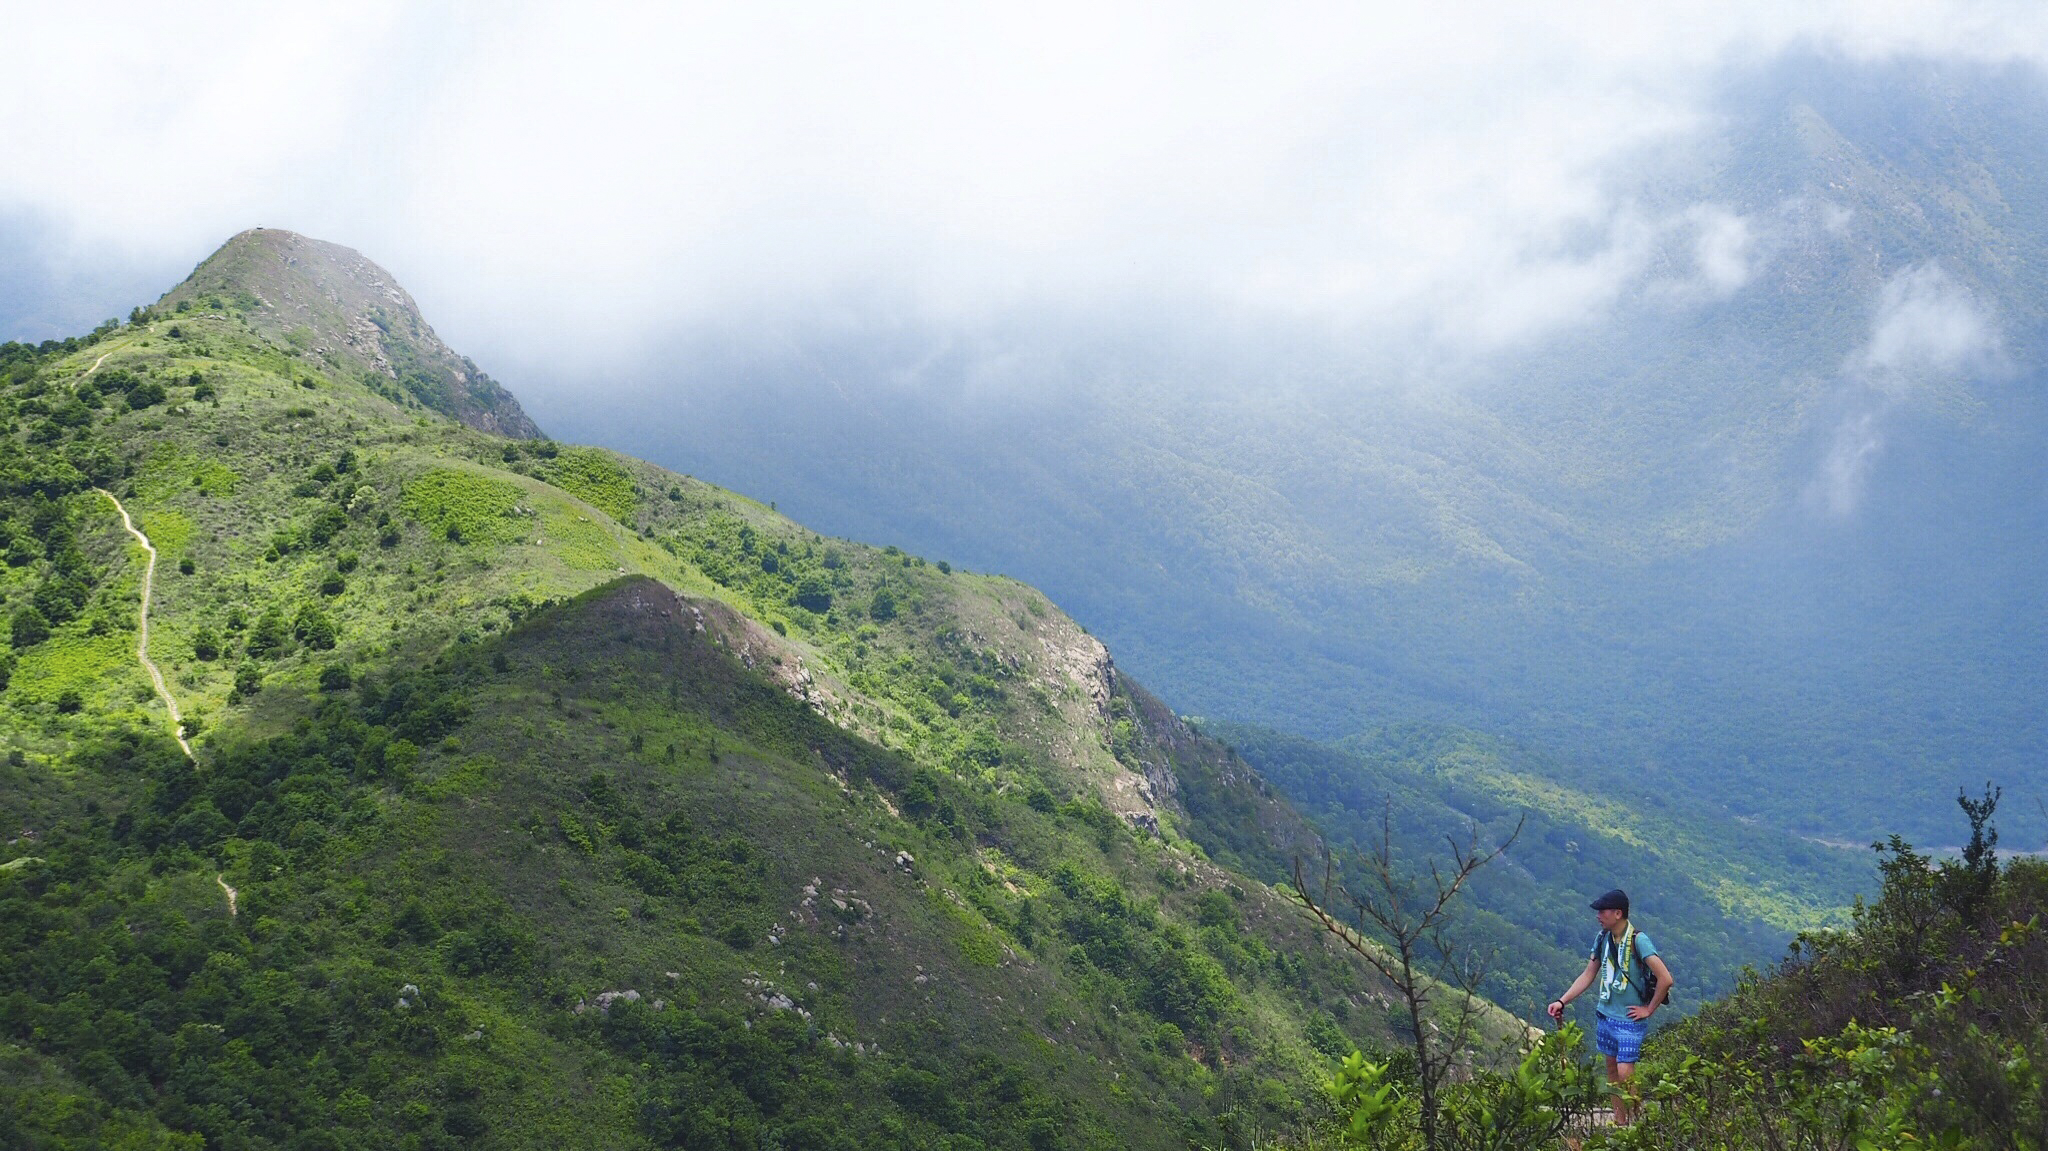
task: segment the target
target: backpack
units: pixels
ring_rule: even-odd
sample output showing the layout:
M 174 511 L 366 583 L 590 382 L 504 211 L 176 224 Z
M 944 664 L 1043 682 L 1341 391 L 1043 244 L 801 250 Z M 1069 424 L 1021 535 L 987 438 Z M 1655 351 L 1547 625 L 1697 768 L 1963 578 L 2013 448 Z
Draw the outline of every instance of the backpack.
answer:
M 1613 968 L 1622 972 L 1624 981 L 1635 993 L 1640 1005 L 1648 1005 L 1654 997 L 1659 981 L 1644 956 L 1635 953 L 1633 947 L 1636 930 L 1632 924 L 1620 943 L 1604 930 L 1599 934 L 1607 950 L 1607 957 Z M 1624 951 L 1629 958 L 1625 967 L 1623 959 Z M 1667 993 L 1666 1006 L 1670 1004 L 1672 996 Z

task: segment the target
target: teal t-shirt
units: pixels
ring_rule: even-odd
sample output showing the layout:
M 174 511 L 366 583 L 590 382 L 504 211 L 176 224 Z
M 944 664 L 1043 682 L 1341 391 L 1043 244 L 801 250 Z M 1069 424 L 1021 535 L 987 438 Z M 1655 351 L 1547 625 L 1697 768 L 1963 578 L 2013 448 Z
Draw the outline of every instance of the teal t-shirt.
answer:
M 1609 950 L 1607 933 L 1604 929 L 1596 934 L 1589 956 L 1600 963 L 1596 985 L 1598 990 L 1596 1013 L 1614 1020 L 1630 1021 L 1626 1011 L 1629 1007 L 1643 1005 L 1645 999 L 1634 984 L 1643 974 L 1636 961 L 1658 953 L 1650 937 L 1644 931 L 1636 930 L 1627 954 L 1619 955 L 1623 962 L 1618 971 L 1614 962 L 1615 955 Z M 1615 953 L 1621 950 L 1618 940 Z

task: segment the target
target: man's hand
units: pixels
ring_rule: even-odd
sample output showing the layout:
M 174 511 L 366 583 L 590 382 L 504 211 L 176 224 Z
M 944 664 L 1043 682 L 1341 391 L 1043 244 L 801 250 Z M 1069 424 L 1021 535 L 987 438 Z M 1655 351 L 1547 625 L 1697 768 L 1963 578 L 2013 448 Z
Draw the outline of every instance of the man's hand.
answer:
M 1564 1005 L 1562 1000 L 1554 1000 L 1547 1006 L 1547 1012 L 1554 1022 L 1561 1022 L 1564 1014 Z
M 1627 1007 L 1626 1013 L 1631 1020 L 1640 1022 L 1648 1020 L 1654 1013 L 1656 1008 L 1644 1005 Z

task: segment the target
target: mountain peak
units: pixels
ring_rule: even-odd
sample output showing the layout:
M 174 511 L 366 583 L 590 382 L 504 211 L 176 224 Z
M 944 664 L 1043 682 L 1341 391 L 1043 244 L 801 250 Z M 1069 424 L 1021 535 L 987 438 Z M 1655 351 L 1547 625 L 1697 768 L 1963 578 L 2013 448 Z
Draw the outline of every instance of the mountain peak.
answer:
M 161 300 L 165 306 L 233 306 L 244 312 L 252 326 L 321 370 L 356 378 L 380 392 L 409 394 L 420 403 L 482 430 L 518 438 L 537 438 L 542 434 L 509 392 L 439 339 L 410 296 L 387 270 L 350 248 L 280 229 L 254 228 L 233 236 Z

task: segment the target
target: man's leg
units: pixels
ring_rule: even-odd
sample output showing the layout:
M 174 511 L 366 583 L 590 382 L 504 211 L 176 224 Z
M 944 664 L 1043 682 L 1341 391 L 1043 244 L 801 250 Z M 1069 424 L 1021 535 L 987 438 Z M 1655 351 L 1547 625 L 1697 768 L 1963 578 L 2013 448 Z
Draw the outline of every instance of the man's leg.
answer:
M 1622 1075 L 1611 1054 L 1608 1058 L 1608 1087 L 1619 1091 L 1622 1084 Z M 1610 1105 L 1614 1110 L 1614 1122 L 1622 1122 L 1622 1096 L 1617 1096 L 1610 1089 Z
M 1612 1019 L 1596 1014 L 1595 1039 L 1596 1050 L 1605 1058 L 1608 1082 L 1611 1088 L 1618 1088 L 1620 1082 L 1618 1068 L 1618 1058 L 1622 1053 Z M 1613 1099 L 1614 1119 L 1617 1124 L 1623 1122 L 1622 1102 L 1617 1094 Z
M 1609 1060 L 1610 1072 L 1609 1079 L 1621 1093 L 1616 1096 L 1614 1106 L 1616 1124 L 1624 1126 L 1632 1122 L 1635 1115 L 1635 1108 L 1632 1100 L 1627 1093 L 1628 1083 L 1635 1069 L 1635 1063 Z

